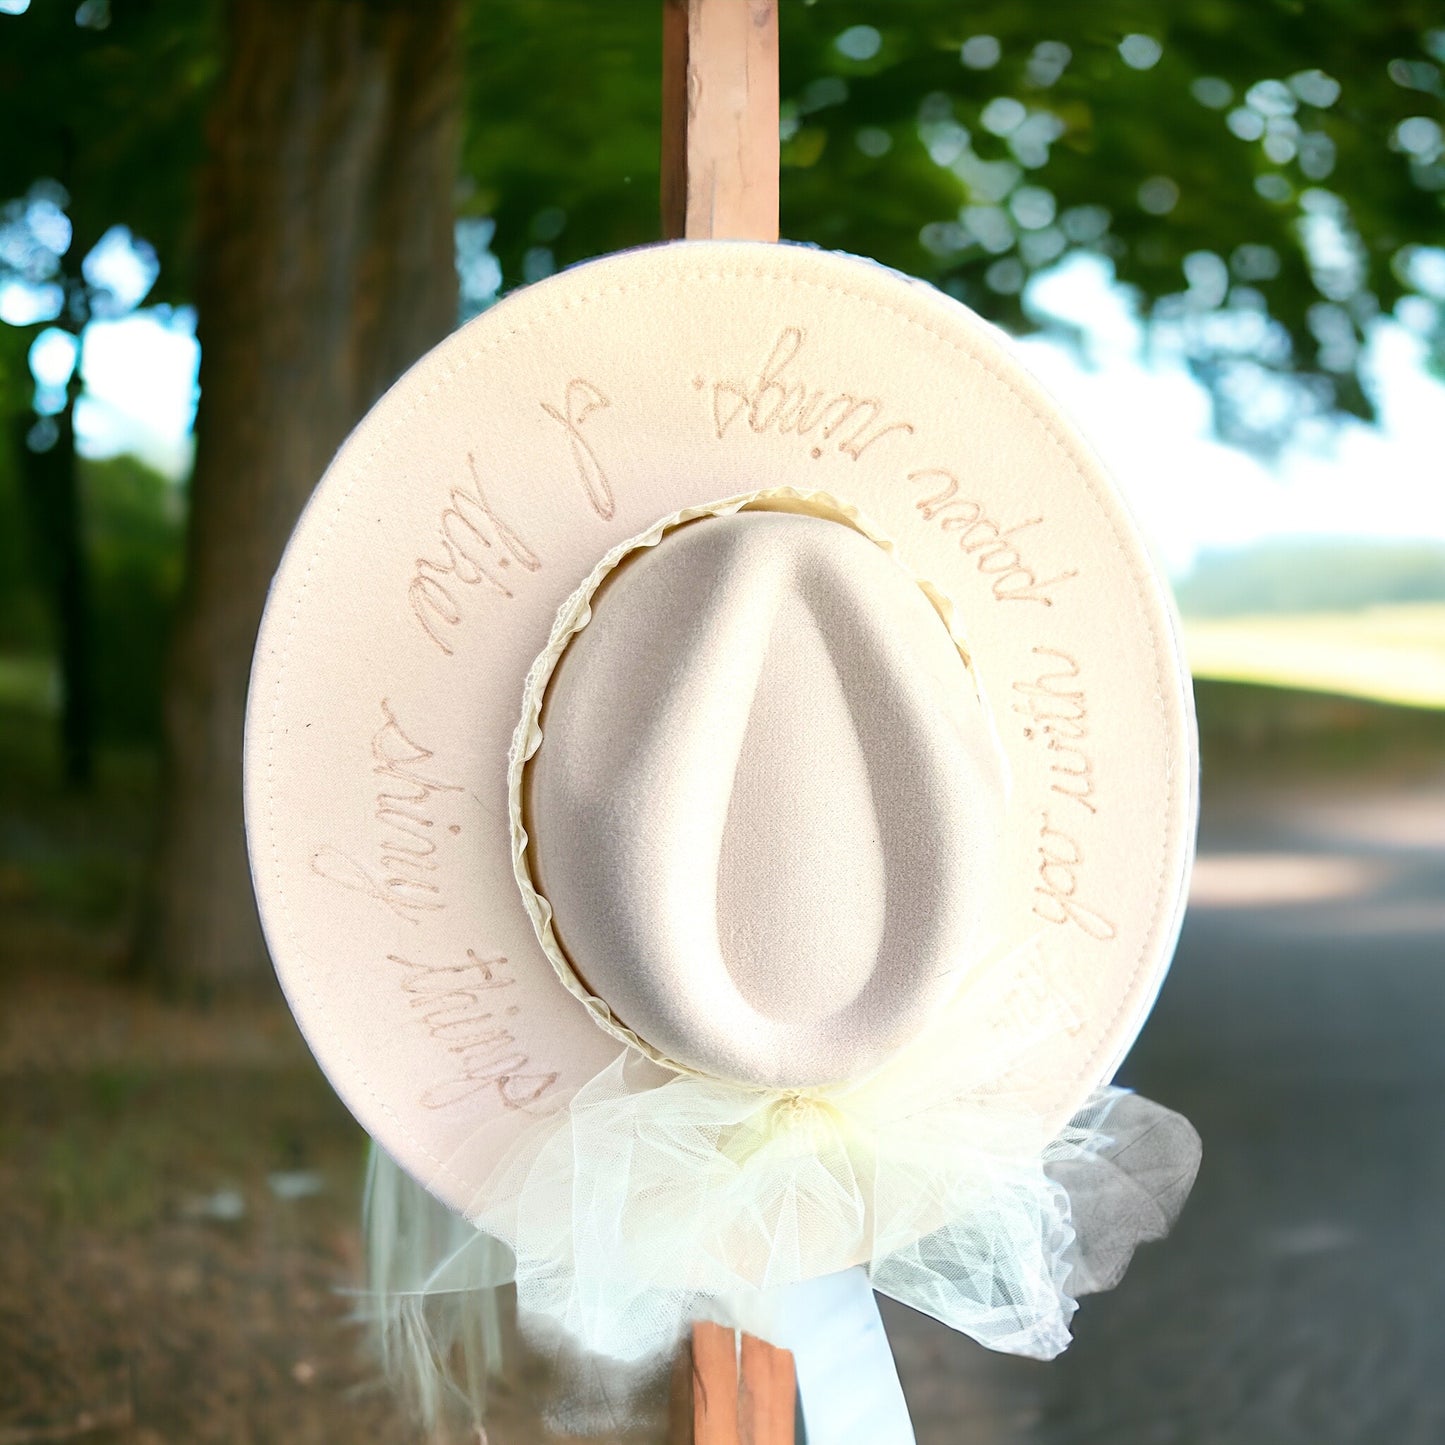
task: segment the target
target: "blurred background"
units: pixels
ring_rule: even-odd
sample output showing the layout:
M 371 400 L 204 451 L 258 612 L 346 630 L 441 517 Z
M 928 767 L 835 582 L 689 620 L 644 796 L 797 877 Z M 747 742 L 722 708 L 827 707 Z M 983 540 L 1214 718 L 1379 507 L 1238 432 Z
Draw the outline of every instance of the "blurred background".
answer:
M 901 1309 L 886 1316 L 923 1444 L 1433 1442 L 1445 1439 L 1445 1050 L 1445 11 L 1425 0 L 1098 0 L 1066 5 L 964 0 L 782 0 L 782 233 L 931 279 L 1006 328 L 1111 465 L 1177 588 L 1196 680 L 1205 769 L 1201 859 L 1176 967 L 1123 1078 L 1194 1119 L 1206 1139 L 1205 1171 L 1173 1241 L 1144 1252 L 1117 1293 L 1084 1304 L 1072 1351 L 1053 1366 L 999 1359 Z M 238 802 L 241 704 L 264 589 L 296 513 L 335 447 L 369 404 L 425 347 L 508 291 L 586 257 L 657 237 L 660 42 L 656 0 L 0 0 L 0 1442 L 376 1441 L 408 1438 L 346 1327 L 363 1140 L 309 1060 L 277 995 L 251 909 Z M 527 1385 L 504 1390 L 494 1441 L 529 1441 Z

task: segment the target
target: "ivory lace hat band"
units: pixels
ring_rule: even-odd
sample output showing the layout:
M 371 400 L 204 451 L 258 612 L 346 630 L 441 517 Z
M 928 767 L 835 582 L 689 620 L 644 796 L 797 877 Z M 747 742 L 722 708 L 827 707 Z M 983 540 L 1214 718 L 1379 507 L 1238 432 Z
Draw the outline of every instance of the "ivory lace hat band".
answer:
M 755 1089 L 834 1086 L 873 1075 L 946 1018 L 950 1051 L 1000 1070 L 970 1084 L 1005 1096 L 1040 1148 L 1109 1079 L 1154 999 L 1178 933 L 1196 809 L 1193 721 L 1171 604 L 1098 462 L 993 330 L 950 299 L 869 263 L 812 250 L 745 243 L 680 243 L 594 261 L 515 294 L 444 342 L 401 379 L 353 433 L 314 494 L 278 571 L 258 643 L 247 722 L 247 826 L 261 919 L 288 1000 L 331 1082 L 387 1153 L 452 1209 L 477 1217 L 481 1192 L 527 1137 L 631 1059 Z M 761 586 L 743 576 L 784 578 L 768 616 L 786 656 L 813 656 L 838 685 L 815 718 L 755 634 L 732 625 Z M 768 919 L 804 918 L 812 897 L 831 931 L 810 955 L 808 937 L 754 936 L 745 924 L 752 895 Z M 768 871 L 795 818 L 803 872 Z M 825 814 L 834 797 L 838 838 L 863 840 L 835 871 Z

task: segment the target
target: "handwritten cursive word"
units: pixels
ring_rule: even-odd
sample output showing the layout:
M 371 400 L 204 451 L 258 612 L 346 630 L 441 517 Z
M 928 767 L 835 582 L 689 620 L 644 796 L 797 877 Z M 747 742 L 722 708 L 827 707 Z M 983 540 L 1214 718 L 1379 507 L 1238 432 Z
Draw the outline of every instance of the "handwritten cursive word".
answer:
M 525 1110 L 536 1103 L 556 1082 L 558 1074 L 533 1072 L 528 1057 L 518 1049 L 516 1037 L 496 1020 L 503 1011 L 494 995 L 516 981 L 500 972 L 509 965 L 505 956 L 482 957 L 468 948 L 464 964 L 438 964 L 415 961 L 391 953 L 387 961 L 404 970 L 400 986 L 430 1037 L 457 1059 L 457 1074 L 425 1088 L 418 1101 L 427 1109 L 446 1108 L 492 1088 L 508 1110 Z
M 314 851 L 311 861 L 312 872 L 342 887 L 365 894 L 415 926 L 418 913 L 439 911 L 444 907 L 439 888 L 430 877 L 436 870 L 437 841 L 431 803 L 437 795 L 463 792 L 461 785 L 443 781 L 426 768 L 435 755 L 405 734 L 387 699 L 379 703 L 384 721 L 371 740 L 372 771 L 388 783 L 376 796 L 374 818 L 382 825 L 377 847 L 377 868 L 370 867 L 327 845 Z
M 462 595 L 457 589 L 485 585 L 505 599 L 514 596 L 503 577 L 514 562 L 529 574 L 538 571 L 542 562 L 498 514 L 485 496 L 474 455 L 468 452 L 467 460 L 472 485 L 460 484 L 450 489 L 448 503 L 438 517 L 435 557 L 416 559 L 415 571 L 408 587 L 408 601 L 421 628 L 448 657 L 454 652 L 439 628 L 457 626 L 462 620 Z
M 1088 936 L 1100 941 L 1108 941 L 1117 937 L 1117 928 L 1107 917 L 1078 899 L 1079 870 L 1085 860 L 1078 840 L 1053 825 L 1049 814 L 1044 812 L 1040 828 L 1036 856 L 1038 861 L 1033 910 L 1036 915 L 1048 922 L 1060 925 L 1073 924 Z
M 1049 771 L 1056 776 L 1050 788 L 1096 815 L 1094 767 L 1092 759 L 1080 745 L 1089 737 L 1087 697 L 1083 688 L 1068 686 L 1080 677 L 1080 665 L 1072 656 L 1049 647 L 1036 646 L 1032 649 L 1034 656 L 1055 661 L 1057 668 L 1041 672 L 1035 680 L 1013 682 L 1012 689 L 1020 698 L 1011 707 L 1030 722 L 1023 730 L 1026 740 L 1042 739 L 1050 754 Z
M 1010 540 L 1045 520 L 1040 516 L 1029 517 L 1008 527 L 986 514 L 982 502 L 959 496 L 960 483 L 952 473 L 937 467 L 909 473 L 909 483 L 928 481 L 929 485 L 945 484 L 942 490 L 915 503 L 925 522 L 941 516 L 940 530 L 959 533 L 959 549 L 974 559 L 978 571 L 991 579 L 992 595 L 1000 601 L 1029 601 L 1051 608 L 1055 601 L 1049 590 L 1079 575 L 1075 568 L 1041 580 L 1032 566 L 1025 562 L 1021 543 Z
M 892 432 L 913 433 L 913 424 L 901 421 L 880 425 L 885 405 L 878 399 L 812 386 L 789 373 L 805 345 L 806 333 L 801 327 L 785 327 L 754 381 L 717 381 L 713 387 L 713 418 L 718 439 L 723 439 L 738 419 L 745 417 L 749 428 L 758 435 L 772 430 L 779 434 L 815 439 L 810 454 L 814 460 L 823 457 L 826 443 L 832 443 L 835 449 L 856 462 L 866 450 Z M 693 384 L 700 389 L 704 383 L 700 377 Z
M 588 439 L 583 436 L 581 428 L 594 413 L 612 406 L 609 400 L 597 387 L 577 377 L 568 383 L 563 407 L 559 409 L 546 402 L 541 403 L 543 411 L 560 425 L 566 433 L 584 492 L 591 507 L 601 520 L 609 520 L 615 515 L 615 500 L 608 480 Z

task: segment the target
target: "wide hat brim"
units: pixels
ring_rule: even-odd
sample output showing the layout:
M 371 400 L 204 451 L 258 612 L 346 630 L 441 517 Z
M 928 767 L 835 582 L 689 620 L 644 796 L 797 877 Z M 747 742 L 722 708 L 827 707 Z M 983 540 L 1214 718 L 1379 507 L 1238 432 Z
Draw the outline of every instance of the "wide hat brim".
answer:
M 517 292 L 432 350 L 385 395 L 344 445 L 306 508 L 276 576 L 258 641 L 246 724 L 246 825 L 259 909 L 276 970 L 305 1036 L 339 1094 L 390 1155 L 455 1209 L 471 1206 L 489 1168 L 532 1121 L 560 1108 L 623 1047 L 562 984 L 543 950 L 513 874 L 507 764 L 528 675 L 564 605 L 608 552 L 675 513 L 770 489 L 825 493 L 856 512 L 914 574 L 947 599 L 995 719 L 1011 782 L 991 938 L 1009 976 L 989 1009 L 963 1013 L 957 1048 L 997 1051 L 1001 1037 L 1031 1041 L 1019 1079 L 1045 1128 L 1057 1127 L 1113 1072 L 1154 1001 L 1178 935 L 1197 812 L 1195 738 L 1188 682 L 1169 595 L 1099 462 L 993 329 L 943 294 L 870 263 L 801 247 L 691 241 L 610 256 Z

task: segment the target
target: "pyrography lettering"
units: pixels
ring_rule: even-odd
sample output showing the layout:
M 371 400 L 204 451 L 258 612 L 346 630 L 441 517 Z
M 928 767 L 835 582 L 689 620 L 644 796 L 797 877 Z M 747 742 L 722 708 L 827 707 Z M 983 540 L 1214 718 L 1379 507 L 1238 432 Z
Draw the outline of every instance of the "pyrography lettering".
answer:
M 811 442 L 810 455 L 815 461 L 830 449 L 855 461 L 886 436 L 897 433 L 912 434 L 915 426 L 906 421 L 886 421 L 883 400 L 801 380 L 792 372 L 806 344 L 806 332 L 800 327 L 785 327 L 755 377 L 747 380 L 716 381 L 712 388 L 714 426 L 719 439 L 725 438 L 741 420 L 757 435 L 771 431 Z M 704 385 L 700 377 L 694 385 Z
M 424 1089 L 418 1100 L 425 1109 L 443 1109 L 492 1089 L 508 1110 L 529 1110 L 557 1082 L 557 1073 L 534 1071 L 515 1035 L 498 1020 L 505 1013 L 498 995 L 516 982 L 504 972 L 509 964 L 504 955 L 482 956 L 467 948 L 464 962 L 449 964 L 424 962 L 389 953 L 387 959 L 403 971 L 400 986 L 413 1012 L 431 1038 L 455 1059 L 455 1072 Z
M 1081 674 L 1077 659 L 1054 648 L 1035 646 L 1032 653 L 1049 664 L 1036 678 L 1012 683 L 1017 699 L 1011 707 L 1026 719 L 1024 738 L 1041 743 L 1049 753 L 1048 768 L 1053 777 L 1050 790 L 1074 801 L 1092 815 L 1096 814 L 1094 762 L 1084 746 L 1089 736 L 1086 690 L 1076 684 Z
M 1076 838 L 1054 825 L 1049 814 L 1044 812 L 1036 850 L 1037 868 L 1033 912 L 1047 922 L 1063 926 L 1074 925 L 1089 937 L 1099 941 L 1108 941 L 1117 937 L 1117 927 L 1101 911 L 1083 901 L 1079 895 L 1080 870 L 1084 862 L 1083 850 Z
M 316 849 L 310 862 L 314 872 L 331 882 L 374 899 L 402 919 L 417 925 L 418 914 L 439 911 L 445 906 L 435 879 L 438 846 L 434 802 L 440 795 L 461 793 L 463 786 L 445 781 L 432 766 L 435 754 L 408 735 L 398 721 L 388 699 L 380 702 L 383 723 L 370 740 L 371 771 L 385 782 L 375 796 L 374 820 L 379 824 L 373 862 L 365 863 L 327 844 Z
M 1030 516 L 1009 525 L 989 515 L 983 503 L 960 495 L 960 482 L 952 473 L 937 467 L 909 473 L 909 483 L 923 483 L 939 489 L 914 504 L 927 523 L 939 519 L 941 531 L 958 534 L 958 548 L 973 560 L 978 572 L 988 578 L 993 596 L 999 601 L 1032 602 L 1049 608 L 1054 605 L 1053 589 L 1079 575 L 1076 568 L 1043 579 L 1025 556 L 1026 541 L 1020 535 L 1044 522 L 1043 516 Z
M 566 434 L 578 475 L 589 504 L 600 519 L 609 520 L 615 515 L 615 500 L 607 477 L 588 438 L 583 435 L 582 429 L 593 413 L 610 407 L 610 401 L 597 387 L 577 377 L 567 384 L 563 406 L 558 408 L 546 402 L 540 403 L 544 412 L 561 426 Z
M 531 574 L 541 569 L 540 559 L 502 518 L 485 493 L 474 454 L 466 455 L 470 482 L 460 482 L 449 490 L 447 506 L 439 513 L 431 557 L 418 557 L 408 588 L 409 605 L 424 634 L 448 657 L 454 650 L 444 632 L 461 624 L 466 590 L 481 586 L 508 600 L 513 596 L 506 574 L 514 564 Z

